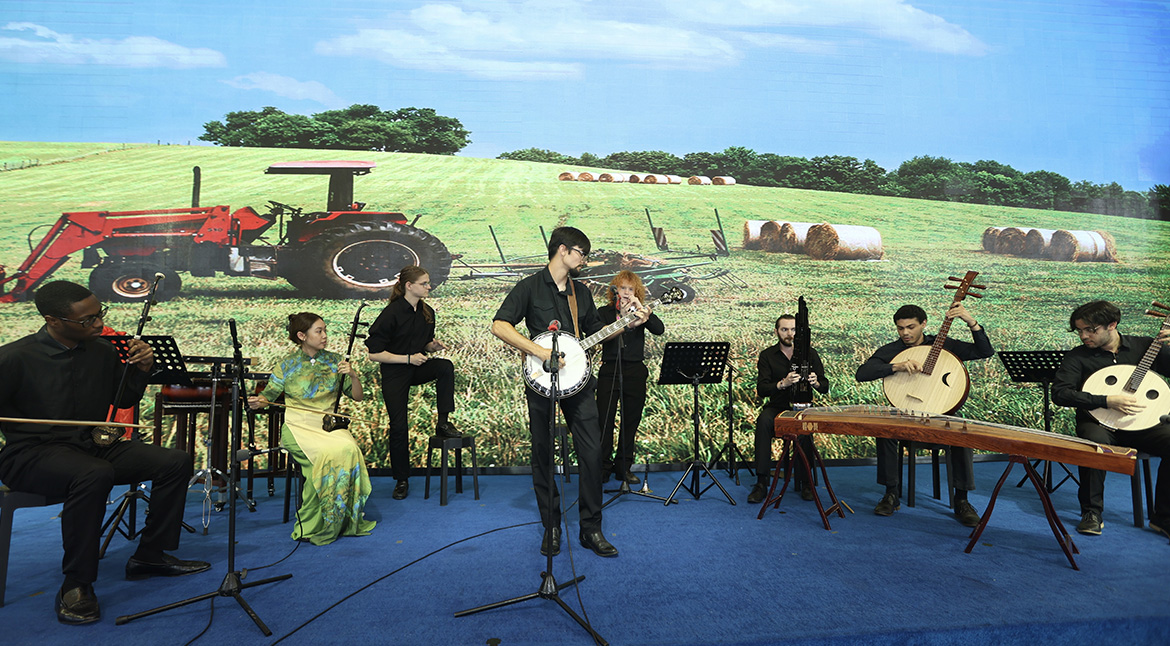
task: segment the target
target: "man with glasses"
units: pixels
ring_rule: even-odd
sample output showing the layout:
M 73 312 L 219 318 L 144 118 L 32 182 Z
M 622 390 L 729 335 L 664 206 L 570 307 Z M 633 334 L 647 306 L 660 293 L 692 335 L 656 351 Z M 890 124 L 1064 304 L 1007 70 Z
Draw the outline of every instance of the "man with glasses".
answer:
M 584 233 L 574 227 L 557 227 L 550 236 L 547 267 L 517 283 L 494 316 L 491 333 L 511 346 L 544 362 L 550 361 L 551 351 L 530 340 L 546 331 L 553 321 L 559 321 L 561 330 L 571 337 L 579 330 L 581 339 L 604 327 L 588 287 L 572 279 L 578 276 L 589 255 L 590 241 Z M 604 536 L 601 526 L 602 514 L 601 433 L 595 397 L 596 379 L 589 375 L 587 385 L 573 396 L 558 400 L 572 435 L 579 464 L 579 511 L 581 544 L 602 557 L 617 557 L 618 551 Z M 541 547 L 541 554 L 557 554 L 560 550 L 560 500 L 557 488 L 549 473 L 549 459 L 552 443 L 549 433 L 550 405 L 547 397 L 529 388 L 526 393 L 529 416 L 533 481 L 542 520 L 547 529 Z M 530 336 L 525 337 L 514 327 L 524 320 Z M 644 324 L 650 313 L 643 307 L 639 311 L 639 323 Z
M 62 568 L 65 580 L 55 599 L 58 621 L 74 625 L 100 620 L 100 610 L 92 585 L 97 578 L 100 531 L 107 502 L 113 485 L 151 481 L 151 501 L 140 544 L 125 566 L 126 579 L 183 575 L 207 570 L 211 565 L 201 561 L 182 561 L 164 552 L 177 549 L 188 480 L 192 474 L 192 463 L 185 452 L 136 441 L 106 442 L 91 426 L 59 425 L 53 421 L 104 421 L 113 405 L 119 408 L 135 406 L 143 394 L 154 360 L 151 346 L 138 339 L 129 341 L 129 374 L 121 400 L 113 401 L 125 367 L 111 343 L 99 337 L 107 310 L 87 288 L 67 281 L 51 281 L 36 291 L 35 304 L 45 323 L 38 332 L 0 347 L 0 416 L 46 420 L 42 423 L 0 422 L 7 445 L 0 452 L 0 478 L 10 489 L 66 499 L 60 515 L 64 552 Z
M 1170 339 L 1170 330 L 1162 329 L 1155 338 L 1121 335 L 1117 329 L 1121 314 L 1119 308 L 1111 302 L 1101 300 L 1087 303 L 1075 309 L 1069 318 L 1070 330 L 1080 338 L 1081 345 L 1066 353 L 1052 384 L 1052 401 L 1058 405 L 1076 408 L 1076 436 L 1100 443 L 1129 447 L 1161 458 L 1155 493 L 1155 508 L 1148 524 L 1151 529 L 1170 538 L 1170 424 L 1161 423 L 1144 430 L 1116 432 L 1099 424 L 1088 411 L 1106 407 L 1125 414 L 1139 413 L 1145 406 L 1130 394 L 1102 395 L 1081 391 L 1089 377 L 1102 368 L 1118 364 L 1137 365 L 1152 343 L 1160 343 L 1152 368 L 1162 376 L 1170 375 L 1170 349 L 1165 345 Z M 1100 535 L 1104 524 L 1102 518 L 1105 471 L 1079 467 L 1080 482 L 1078 494 L 1082 518 L 1076 529 L 1082 535 Z

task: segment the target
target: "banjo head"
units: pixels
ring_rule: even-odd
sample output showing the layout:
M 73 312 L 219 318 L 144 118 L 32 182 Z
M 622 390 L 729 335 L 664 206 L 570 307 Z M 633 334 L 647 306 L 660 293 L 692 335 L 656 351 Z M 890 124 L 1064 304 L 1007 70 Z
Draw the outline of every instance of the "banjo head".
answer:
M 592 373 L 590 359 L 581 345 L 574 337 L 561 333 L 558 339 L 558 350 L 564 354 L 565 365 L 558 371 L 558 397 L 570 397 L 583 389 L 587 384 Z M 551 375 L 545 371 L 541 361 L 530 355 L 525 355 L 523 370 L 525 381 L 529 387 L 542 395 L 549 395 L 551 388 Z M 552 332 L 545 332 L 531 340 L 539 346 L 548 349 L 552 348 Z

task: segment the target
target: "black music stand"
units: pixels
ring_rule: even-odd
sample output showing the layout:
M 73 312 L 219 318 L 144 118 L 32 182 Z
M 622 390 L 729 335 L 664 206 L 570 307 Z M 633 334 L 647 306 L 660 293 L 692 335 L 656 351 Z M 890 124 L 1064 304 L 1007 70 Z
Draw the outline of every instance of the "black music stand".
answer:
M 718 463 L 725 453 L 727 457 L 727 471 L 729 476 L 733 476 L 736 486 L 740 484 L 739 476 L 740 464 L 745 465 L 751 475 L 755 475 L 751 461 L 745 459 L 743 455 L 734 442 L 734 429 L 733 380 L 735 368 L 729 360 L 727 366 L 728 371 L 727 378 L 727 400 L 725 408 L 728 425 L 728 440 L 712 459 L 711 463 Z
M 693 458 L 664 504 L 669 505 L 680 488 L 684 488 L 697 500 L 713 485 L 718 486 L 730 503 L 735 506 L 736 502 L 712 474 L 707 463 L 699 458 L 700 425 L 699 384 L 721 383 L 723 370 L 727 362 L 730 346 L 729 342 L 669 342 L 665 347 L 658 384 L 665 385 L 690 384 L 693 388 Z M 700 491 L 699 486 L 700 469 L 713 481 Z M 690 487 L 683 483 L 689 475 L 692 479 Z
M 1056 372 L 1063 360 L 1066 351 L 1002 351 L 998 354 L 1013 383 L 1038 383 L 1041 387 L 1043 395 L 1043 423 L 1045 432 L 1052 432 L 1052 424 L 1053 414 L 1050 403 L 1050 387 Z M 1056 491 L 1064 482 L 1071 478 L 1075 483 L 1080 484 L 1064 463 L 1057 463 L 1067 473 L 1056 485 L 1052 485 L 1052 461 L 1044 461 L 1045 465 L 1043 471 L 1043 483 L 1049 493 Z M 1026 474 L 1016 486 L 1021 487 L 1028 479 Z M 1036 460 L 1032 464 L 1034 469 L 1042 460 Z
M 135 529 L 137 501 L 142 500 L 149 505 L 150 499 L 142 483 L 136 483 L 130 490 L 122 494 L 117 505 L 100 529 L 99 534 L 108 532 L 99 549 L 99 558 L 103 558 L 115 535 L 120 534 L 128 540 L 134 540 L 145 528 Z M 172 336 L 142 336 L 141 339 L 154 350 L 154 365 L 147 384 L 174 383 L 170 380 L 177 377 L 189 384 L 190 380 L 183 363 L 182 357 Z M 127 362 L 130 354 L 129 343 L 134 337 L 126 335 L 110 335 L 101 337 L 113 345 L 123 363 Z M 185 522 L 181 522 L 182 527 L 190 533 L 194 533 L 195 529 Z M 136 423 L 138 415 L 136 409 L 135 413 Z

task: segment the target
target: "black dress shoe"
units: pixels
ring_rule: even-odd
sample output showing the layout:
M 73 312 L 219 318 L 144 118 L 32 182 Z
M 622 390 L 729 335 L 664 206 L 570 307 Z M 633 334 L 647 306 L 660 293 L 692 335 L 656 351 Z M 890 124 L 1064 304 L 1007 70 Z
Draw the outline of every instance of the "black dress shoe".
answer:
M 440 422 L 436 424 L 436 435 L 446 438 L 457 438 L 462 437 L 462 433 L 456 429 L 454 425 L 448 421 L 449 422 Z
M 630 472 L 627 472 L 623 475 L 619 475 L 618 478 L 619 482 L 623 480 L 626 484 L 633 485 L 641 484 L 641 480 L 637 476 Z
M 980 521 L 980 516 L 971 504 L 966 500 L 960 500 L 955 502 L 954 513 L 959 522 L 966 527 L 977 527 Z
M 757 483 L 753 488 L 747 499 L 748 504 L 758 504 L 764 501 L 768 491 L 768 485 L 763 483 Z
M 900 508 L 899 499 L 896 493 L 886 493 L 875 507 L 874 514 L 882 516 L 890 516 Z
M 542 540 L 540 553 L 544 556 L 548 556 L 550 552 L 554 556 L 558 555 L 560 551 L 561 531 L 560 525 L 551 528 L 551 540 L 548 540 L 550 535 L 546 533 Z
M 77 625 L 95 622 L 100 620 L 100 608 L 91 584 L 84 584 L 78 587 L 67 591 L 63 589 L 59 590 L 55 602 L 55 608 L 58 620 L 62 623 Z
M 579 536 L 581 545 L 591 550 L 596 554 L 603 557 L 616 557 L 618 554 L 618 549 L 608 542 L 599 528 L 595 530 L 582 530 Z
M 408 496 L 409 490 L 409 485 L 408 480 L 398 480 L 393 492 L 392 497 L 395 500 L 403 500 Z
M 128 560 L 125 569 L 125 576 L 127 580 L 136 580 L 143 579 L 153 576 L 180 576 L 197 573 L 210 569 L 210 564 L 204 561 L 182 560 L 164 553 L 161 556 L 159 561 L 149 561 L 141 560 L 133 556 Z

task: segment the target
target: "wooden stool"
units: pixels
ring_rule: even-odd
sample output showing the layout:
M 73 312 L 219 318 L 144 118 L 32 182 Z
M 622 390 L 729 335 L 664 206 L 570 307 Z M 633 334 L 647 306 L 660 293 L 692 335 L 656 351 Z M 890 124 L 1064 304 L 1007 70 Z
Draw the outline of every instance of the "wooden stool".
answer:
M 429 437 L 424 494 L 424 499 L 429 498 L 430 482 L 433 453 L 434 449 L 441 449 L 440 475 L 441 479 L 440 492 L 440 506 L 446 506 L 448 501 L 448 451 L 454 451 L 454 457 L 456 481 L 456 493 L 462 493 L 462 471 L 461 450 L 466 447 L 469 451 L 472 465 L 471 470 L 474 486 L 474 499 L 479 500 L 478 479 L 478 469 L 475 448 L 475 440 L 473 436 L 447 438 L 436 435 Z
M 155 396 L 154 421 L 154 443 L 162 446 L 163 417 L 170 415 L 176 416 L 176 448 L 187 451 L 194 461 L 196 456 L 197 436 L 197 418 L 199 413 L 211 413 L 211 385 L 190 387 L 171 385 L 164 385 Z M 227 474 L 228 423 L 231 401 L 231 384 L 222 381 L 218 386 L 214 415 L 210 423 L 210 451 L 212 467 Z
M 0 485 L 0 608 L 4 605 L 5 590 L 14 514 L 15 510 L 21 508 L 40 507 L 63 503 L 65 498 L 51 499 L 41 495 L 32 493 L 13 491 L 6 486 Z

